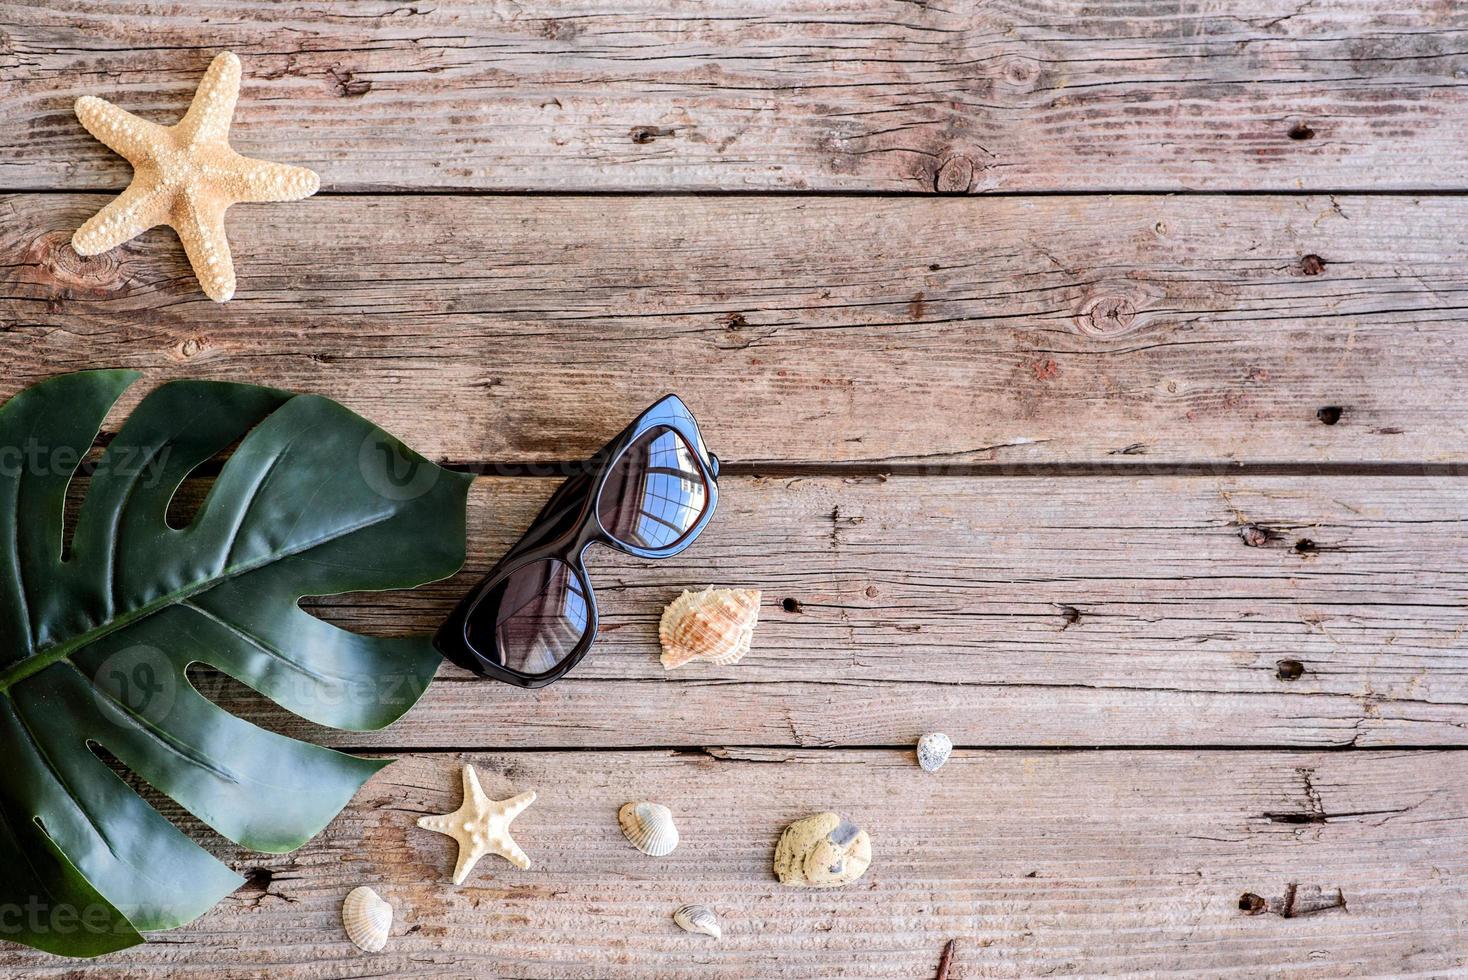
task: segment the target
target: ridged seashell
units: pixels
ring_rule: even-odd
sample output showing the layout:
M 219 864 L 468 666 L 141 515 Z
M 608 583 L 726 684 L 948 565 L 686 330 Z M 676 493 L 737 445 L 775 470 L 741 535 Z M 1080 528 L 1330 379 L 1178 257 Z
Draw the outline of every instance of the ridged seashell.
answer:
M 673 914 L 674 922 L 687 932 L 708 935 L 715 939 L 721 938 L 722 931 L 716 915 L 711 908 L 701 905 L 686 905 L 677 909 Z
M 391 932 L 393 908 L 371 888 L 366 886 L 358 886 L 348 893 L 342 905 L 342 920 L 347 935 L 356 946 L 367 952 L 378 952 L 384 948 Z
M 720 666 L 736 663 L 748 652 L 757 621 L 761 591 L 748 589 L 716 589 L 711 586 L 701 592 L 686 591 L 666 608 L 660 620 L 659 635 L 662 648 L 661 661 L 667 671 L 695 660 L 704 660 Z
M 641 851 L 655 857 L 665 856 L 673 851 L 679 843 L 679 835 L 669 808 L 660 804 L 645 802 L 626 803 L 619 811 L 618 820 L 623 833 L 631 843 Z
M 795 821 L 786 828 L 778 843 L 774 860 L 774 871 L 781 884 L 803 887 L 823 888 L 843 885 L 856 880 L 865 872 L 871 861 L 870 840 L 866 832 L 836 813 L 824 812 Z
M 922 736 L 917 744 L 916 752 L 918 764 L 927 772 L 936 772 L 945 764 L 951 753 L 953 747 L 951 739 L 944 733 L 930 733 Z

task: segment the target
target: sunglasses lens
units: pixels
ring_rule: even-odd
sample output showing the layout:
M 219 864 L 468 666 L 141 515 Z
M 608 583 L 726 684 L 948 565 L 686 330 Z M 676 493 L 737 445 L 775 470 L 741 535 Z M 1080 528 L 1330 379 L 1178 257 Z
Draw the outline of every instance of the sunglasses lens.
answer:
M 467 625 L 469 639 L 475 649 L 488 656 L 497 657 L 502 666 L 526 674 L 539 674 L 551 669 L 571 654 L 588 630 L 590 613 L 582 581 L 566 563 L 549 558 L 520 568 L 494 587 L 477 605 Z
M 709 497 L 708 487 L 693 451 L 672 428 L 656 428 L 642 435 L 617 460 L 604 483 L 598 504 L 598 515 L 604 529 L 616 540 L 632 547 L 654 550 L 667 549 L 685 538 L 706 510 Z

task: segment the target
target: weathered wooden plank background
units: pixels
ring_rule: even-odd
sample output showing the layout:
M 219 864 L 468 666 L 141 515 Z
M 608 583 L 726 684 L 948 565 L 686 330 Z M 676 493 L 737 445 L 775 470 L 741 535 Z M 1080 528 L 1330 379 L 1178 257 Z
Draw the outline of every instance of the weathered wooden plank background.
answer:
M 1460 753 L 958 752 L 939 776 L 917 771 L 910 752 L 711 748 L 705 752 L 447 753 L 407 757 L 372 780 L 347 812 L 314 842 L 291 856 L 255 855 L 227 849 L 252 882 L 197 924 L 106 960 L 129 978 L 193 975 L 623 977 L 750 976 L 931 976 L 945 941 L 960 935 L 962 975 L 1010 977 L 1128 972 L 1239 978 L 1380 976 L 1379 964 L 1394 963 L 1393 974 L 1460 975 L 1467 968 L 1468 770 Z M 534 787 L 541 796 L 514 824 L 515 837 L 537 863 L 526 873 L 494 858 L 459 889 L 449 886 L 453 842 L 412 826 L 412 815 L 458 805 L 457 767 L 473 761 L 496 797 Z M 801 892 L 776 885 L 768 871 L 780 825 L 828 805 L 862 815 L 880 858 L 856 886 L 837 892 Z M 401 911 L 387 952 L 367 957 L 339 937 L 340 896 L 360 881 L 375 881 Z M 680 816 L 683 844 L 659 861 L 633 851 L 616 828 L 615 812 L 629 793 L 668 802 Z M 712 900 L 722 915 L 726 935 L 718 942 L 682 933 L 667 916 L 671 906 Z M 69 975 L 57 960 L 29 951 L 6 960 L 41 977 Z
M 69 232 L 102 203 L 97 196 L 18 195 L 0 199 L 0 317 L 16 349 L 3 382 L 7 394 L 64 366 L 121 363 L 157 377 L 236 377 L 243 366 L 274 384 L 324 392 L 386 424 L 428 456 L 456 462 L 574 458 L 595 452 L 607 435 L 587 418 L 633 416 L 663 389 L 676 389 L 707 419 L 726 460 L 927 467 L 976 463 L 1458 463 L 1468 460 L 1463 392 L 1468 386 L 1468 339 L 1463 333 L 1468 206 L 1461 197 L 1060 197 L 948 200 L 847 198 L 353 197 L 239 209 L 233 237 L 242 301 L 218 308 L 201 295 L 171 234 L 163 230 L 89 261 L 70 250 Z
M 71 0 L 0 6 L 0 62 L 12 124 L 0 126 L 0 187 L 121 188 L 127 168 L 84 134 L 68 110 L 75 97 L 108 89 L 144 115 L 166 116 L 188 100 L 214 49 L 229 47 L 245 58 L 248 81 L 236 120 L 241 149 L 319 169 L 328 189 L 862 190 L 896 191 L 1459 188 L 1468 178 L 1468 54 L 1463 47 L 1468 11 L 1450 0 L 1418 0 L 1387 6 L 1368 0 L 1250 0 L 1240 3 L 1033 0 L 933 3 L 845 0 L 481 2 L 208 2 L 140 4 L 132 0 Z
M 1468 545 L 1468 498 L 1451 478 L 1372 478 L 1349 482 L 1308 478 L 841 478 L 723 479 L 719 517 L 694 549 L 668 562 L 642 563 L 599 549 L 588 556 L 603 621 L 597 651 L 569 679 L 540 692 L 512 691 L 445 664 L 419 707 L 391 728 L 375 734 L 330 732 L 297 720 L 216 677 L 201 684 L 232 707 L 275 728 L 346 747 L 431 748 L 492 718 L 495 746 L 580 748 L 720 744 L 897 745 L 935 728 L 968 745 L 1459 745 L 1468 743 L 1468 675 L 1463 671 L 1461 638 L 1468 628 L 1459 560 Z M 555 480 L 480 479 L 471 494 L 468 568 L 452 581 L 396 596 L 355 596 L 329 600 L 323 614 L 347 626 L 386 634 L 431 630 L 535 515 Z M 681 590 L 713 582 L 766 589 L 756 648 L 734 667 L 694 666 L 667 675 L 655 656 L 658 613 Z M 1239 533 L 1245 524 L 1270 536 L 1262 547 L 1247 546 Z
M 444 667 L 415 711 L 384 733 L 333 733 L 302 722 L 205 667 L 194 678 L 205 693 L 256 723 L 360 753 L 402 753 L 314 843 L 290 856 L 247 854 L 157 801 L 251 882 L 194 924 L 88 966 L 85 976 L 924 977 L 949 939 L 960 940 L 951 976 L 1468 976 L 1464 751 L 1468 743 L 1468 438 L 1468 272 L 1468 10 L 1443 0 L 1251 0 L 1230 4 L 832 0 L 737 3 L 336 2 L 0 4 L 0 398 L 62 370 L 123 365 L 146 372 L 117 419 L 155 382 L 185 376 L 254 381 L 338 397 L 435 459 L 488 474 L 470 493 L 469 565 L 454 579 L 408 594 L 322 598 L 311 608 L 348 627 L 389 634 L 428 630 L 519 533 L 554 486 L 546 464 L 583 457 L 662 390 L 685 395 L 726 464 L 720 515 L 694 549 L 662 564 L 591 555 L 603 620 L 597 652 L 565 682 L 531 694 Z M 94 93 L 163 123 L 180 115 L 208 59 L 226 47 L 242 55 L 246 79 L 233 133 L 241 151 L 316 167 L 328 193 L 297 204 L 239 208 L 229 220 L 240 291 L 222 308 L 200 295 L 172 233 L 153 233 L 93 260 L 72 253 L 69 234 L 128 179 L 127 166 L 83 133 L 69 106 Z M 755 650 L 739 666 L 664 673 L 656 660 L 655 618 L 677 591 L 713 582 L 766 590 Z M 417 815 L 455 806 L 459 763 L 475 761 L 493 793 L 540 792 L 514 831 L 538 864 L 528 873 L 490 862 L 455 890 L 448 841 L 411 827 Z M 818 894 L 783 890 L 768 873 L 775 835 L 789 818 L 839 808 L 872 831 L 877 861 L 856 887 Z M 635 795 L 674 805 L 686 843 L 661 862 L 634 853 L 615 830 L 615 808 Z M 371 881 L 399 908 L 389 951 L 362 956 L 338 929 L 341 896 Z M 718 943 L 678 932 L 668 914 L 687 900 L 715 904 L 727 931 Z M 939 775 L 919 771 L 907 746 L 926 730 L 946 730 L 961 747 Z M 0 975 L 77 976 L 78 965 L 5 945 Z

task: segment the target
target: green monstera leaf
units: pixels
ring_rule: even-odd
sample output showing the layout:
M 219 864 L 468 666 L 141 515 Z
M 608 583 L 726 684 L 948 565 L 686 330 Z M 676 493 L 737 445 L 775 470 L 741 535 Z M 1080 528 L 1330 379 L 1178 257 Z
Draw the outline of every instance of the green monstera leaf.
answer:
M 302 845 L 336 815 L 368 777 L 390 761 L 356 758 L 265 731 L 226 712 L 197 691 L 185 675 L 190 663 L 209 664 L 312 722 L 352 730 L 378 729 L 399 717 L 420 696 L 440 659 L 427 638 L 370 638 L 344 631 L 300 609 L 301 597 L 414 586 L 453 574 L 463 563 L 468 476 L 443 471 L 330 399 L 238 384 L 180 381 L 158 387 L 141 402 L 98 461 L 67 543 L 66 491 L 112 405 L 138 375 L 104 370 L 61 376 L 23 391 L 0 411 L 0 937 L 50 951 L 88 957 L 141 942 L 140 931 L 172 928 L 196 918 L 243 881 L 138 796 L 94 750 L 96 745 L 224 836 L 250 849 L 281 853 Z M 169 500 L 191 471 L 238 442 L 187 528 L 168 524 Z

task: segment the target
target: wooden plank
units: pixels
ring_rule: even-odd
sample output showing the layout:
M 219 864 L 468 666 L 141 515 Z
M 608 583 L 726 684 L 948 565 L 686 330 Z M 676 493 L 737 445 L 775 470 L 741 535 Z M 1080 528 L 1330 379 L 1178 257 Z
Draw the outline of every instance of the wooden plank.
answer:
M 888 480 L 724 479 L 719 513 L 696 545 L 677 559 L 642 563 L 596 548 L 587 559 L 603 620 L 596 650 L 570 677 L 540 692 L 525 692 L 445 665 L 419 705 L 391 728 L 373 734 L 329 732 L 298 720 L 217 674 L 198 681 L 208 696 L 266 727 L 344 747 L 566 747 L 911 744 L 923 731 L 945 731 L 960 745 L 1287 745 L 1318 746 L 1468 744 L 1468 672 L 1464 671 L 1468 505 L 1459 483 L 1449 479 L 1175 478 L 982 479 L 895 477 Z M 414 592 L 327 599 L 319 614 L 354 629 L 389 635 L 431 630 L 529 522 L 556 483 L 547 480 L 485 479 L 471 491 L 468 569 L 455 579 Z M 766 589 L 753 651 L 735 667 L 694 665 L 666 674 L 657 659 L 657 620 L 665 604 L 685 589 L 711 583 Z M 1238 533 L 1246 522 L 1269 541 L 1249 547 Z
M 95 964 L 134 979 L 198 974 L 295 978 L 497 976 L 565 978 L 931 976 L 945 942 L 959 939 L 955 976 L 1187 975 L 1217 978 L 1459 975 L 1468 968 L 1468 883 L 1463 814 L 1468 806 L 1468 758 L 1460 753 L 958 752 L 938 775 L 922 773 L 908 752 L 876 751 L 717 750 L 710 752 L 439 754 L 406 758 L 377 775 L 322 836 L 291 856 L 255 855 L 216 845 L 252 883 L 193 924 Z M 453 842 L 413 827 L 417 816 L 458 806 L 458 765 L 474 762 L 495 797 L 534 788 L 540 797 L 514 824 L 514 835 L 536 863 L 528 872 L 487 858 L 460 888 L 449 885 Z M 770 869 L 775 840 L 786 821 L 831 808 L 864 825 L 873 838 L 874 864 L 858 883 L 837 891 L 802 892 L 776 884 Z M 337 916 L 345 892 L 369 882 L 397 908 L 392 941 L 383 953 L 365 957 L 346 942 Z M 633 797 L 665 801 L 677 814 L 683 843 L 668 858 L 651 859 L 628 847 L 615 824 L 616 808 Z M 726 931 L 719 942 L 680 932 L 669 919 L 674 908 L 692 901 L 714 905 Z M 73 964 L 6 946 L 0 966 L 36 977 L 72 976 Z
M 110 365 L 140 367 L 152 382 L 183 375 L 254 381 L 328 394 L 388 426 L 429 456 L 457 461 L 582 458 L 661 391 L 678 389 L 702 418 L 714 449 L 730 461 L 860 463 L 875 467 L 990 463 L 1463 463 L 1468 347 L 1463 331 L 1468 205 L 1462 198 L 1104 197 L 926 200 L 618 197 L 324 199 L 240 210 L 230 229 L 241 277 L 239 298 L 221 308 L 200 294 L 173 235 L 163 230 L 92 261 L 74 255 L 67 237 L 102 202 L 98 196 L 18 196 L 0 199 L 0 320 L 7 363 L 2 395 L 64 369 Z
M 927 192 L 1070 190 L 1463 188 L 1468 180 L 1468 58 L 1461 49 L 1468 16 L 1460 3 L 1409 0 L 1386 11 L 1370 0 L 1248 0 L 1222 6 L 1172 0 L 1140 8 L 1124 0 L 1075 5 L 1057 0 L 888 5 L 877 0 L 766 0 L 751 2 L 442 2 L 167 3 L 140 5 L 132 0 L 76 0 L 49 4 L 5 3 L 0 54 L 0 186 L 19 189 L 121 188 L 126 167 L 86 135 L 69 110 L 80 94 L 101 95 L 149 118 L 170 123 L 183 111 L 209 58 L 225 47 L 243 56 L 247 80 L 234 132 L 243 152 L 315 167 L 329 189 L 861 190 Z

